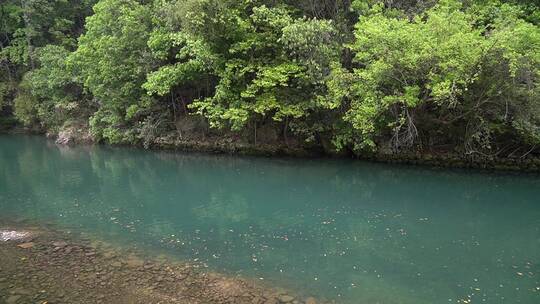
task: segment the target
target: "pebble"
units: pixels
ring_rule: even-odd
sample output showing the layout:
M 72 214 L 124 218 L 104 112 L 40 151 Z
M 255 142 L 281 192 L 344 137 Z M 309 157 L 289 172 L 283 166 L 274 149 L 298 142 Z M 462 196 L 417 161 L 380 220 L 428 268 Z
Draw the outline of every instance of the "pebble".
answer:
M 17 301 L 22 297 L 18 295 L 14 295 L 9 297 L 8 297 L 6 301 L 6 304 L 13 304 L 17 303 Z
M 33 294 L 29 291 L 25 289 L 21 288 L 17 288 L 13 290 L 12 289 L 11 294 L 22 295 L 29 295 Z
M 137 267 L 142 267 L 144 265 L 144 261 L 135 257 L 130 257 L 126 262 L 126 264 L 130 267 L 136 268 Z
M 114 262 L 110 264 L 112 265 L 111 266 L 115 267 L 116 268 L 120 268 L 122 267 L 122 263 L 120 262 Z
M 287 295 L 281 295 L 279 298 L 279 300 L 283 303 L 287 303 L 292 302 L 295 298 L 293 296 Z
M 316 298 L 310 297 L 306 299 L 305 304 L 317 304 L 317 301 L 314 299 Z
M 53 245 L 54 246 L 60 248 L 66 247 L 67 246 L 67 242 L 63 241 L 57 241 L 52 243 Z
M 225 298 L 233 303 L 268 304 L 277 304 L 281 303 L 294 304 L 304 303 L 287 294 L 287 290 L 273 290 L 261 288 L 246 287 L 233 295 L 228 294 L 207 285 L 209 279 L 218 282 L 223 278 L 211 273 L 201 275 L 193 271 L 193 266 L 173 266 L 176 264 L 155 264 L 155 260 L 146 261 L 135 254 L 130 254 L 120 260 L 116 252 L 101 251 L 84 246 L 78 246 L 74 243 L 69 244 L 64 241 L 54 241 L 50 239 L 41 243 L 39 238 L 30 242 L 19 244 L 21 248 L 35 248 L 30 252 L 34 258 L 30 259 L 26 257 L 29 253 L 24 253 L 13 246 L 6 244 L 17 256 L 27 259 L 12 279 L 0 277 L 0 288 L 5 285 L 4 291 L 10 296 L 1 303 L 5 304 L 40 303 L 50 303 L 70 302 L 72 295 L 71 291 L 64 292 L 56 289 L 56 284 L 53 280 L 71 281 L 80 287 L 72 294 L 81 293 L 83 289 L 94 289 L 93 294 L 84 295 L 92 298 L 94 303 L 106 303 L 108 298 L 112 295 L 112 289 L 107 286 L 117 289 L 130 288 L 137 286 L 154 290 L 160 293 L 173 286 L 177 286 L 179 294 L 192 290 L 192 297 L 199 298 L 206 303 L 220 303 Z M 11 284 L 8 292 L 7 285 L 21 280 L 30 281 L 35 285 L 39 285 L 42 290 L 31 293 L 15 284 Z M 48 268 L 55 269 L 69 269 L 69 275 L 61 278 L 49 278 L 45 276 Z M 22 272 L 23 268 L 29 267 L 39 270 L 39 276 L 32 272 Z M 306 304 L 318 304 L 313 299 L 312 303 L 308 298 Z M 106 294 L 97 296 L 97 290 Z M 118 270 L 113 269 L 127 266 L 124 270 Z M 127 267 L 138 268 L 129 270 Z M 162 284 L 169 281 L 172 284 Z M 119 280 L 124 282 L 115 284 Z

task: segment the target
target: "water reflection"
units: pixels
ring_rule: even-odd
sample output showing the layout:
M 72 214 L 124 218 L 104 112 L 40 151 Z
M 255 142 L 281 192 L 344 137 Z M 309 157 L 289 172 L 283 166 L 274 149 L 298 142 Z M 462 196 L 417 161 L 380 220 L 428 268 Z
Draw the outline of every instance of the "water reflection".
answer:
M 491 303 L 538 303 L 540 299 L 540 210 L 540 179 L 536 176 L 476 173 L 446 170 L 442 171 L 334 160 L 296 160 L 247 158 L 154 152 L 106 147 L 60 147 L 40 138 L 21 137 L 0 137 L 0 202 L 3 216 L 22 217 L 51 221 L 66 228 L 90 232 L 112 241 L 160 250 L 181 257 L 200 261 L 220 270 L 247 275 L 303 290 L 307 293 L 332 298 L 344 303 L 464 303 L 469 300 Z

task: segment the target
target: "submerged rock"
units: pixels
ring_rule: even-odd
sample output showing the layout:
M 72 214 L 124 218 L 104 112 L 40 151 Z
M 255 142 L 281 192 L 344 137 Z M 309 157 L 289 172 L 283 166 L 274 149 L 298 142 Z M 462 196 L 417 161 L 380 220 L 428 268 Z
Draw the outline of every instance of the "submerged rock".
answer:
M 4 242 L 9 241 L 15 241 L 26 240 L 32 237 L 32 233 L 28 231 L 16 231 L 4 230 L 0 230 L 0 241 Z
M 257 284 L 253 281 L 202 270 L 195 264 L 141 256 L 136 252 L 127 251 L 120 248 L 109 249 L 88 247 L 88 241 L 75 239 L 57 231 L 42 230 L 38 227 L 27 227 L 17 231 L 7 229 L 2 231 L 3 240 L 18 240 L 15 244 L 7 242 L 0 244 L 0 303 L 49 303 L 120 303 L 147 304 L 170 303 L 195 304 L 254 304 L 305 303 L 290 296 L 288 290 L 272 290 Z M 18 248 L 34 248 L 31 250 L 22 250 Z M 11 296 L 3 299 L 1 295 Z M 39 230 L 39 236 L 35 235 Z
M 6 301 L 6 304 L 14 304 L 18 302 L 18 300 L 22 297 L 18 295 L 14 295 L 9 297 L 8 297 Z
M 305 304 L 317 304 L 317 302 L 315 298 L 311 297 L 310 297 L 306 299 Z
M 57 241 L 52 243 L 53 245 L 54 246 L 60 248 L 66 247 L 68 245 L 67 242 L 63 241 Z
M 115 262 L 111 263 L 111 266 L 116 268 L 120 268 L 122 267 L 122 263 L 120 262 Z
M 295 298 L 293 296 L 287 295 L 281 295 L 279 298 L 280 302 L 284 303 L 288 303 L 292 302 Z
M 142 267 L 144 265 L 144 261 L 134 256 L 131 256 L 125 261 L 128 266 L 134 268 Z
M 27 296 L 32 294 L 32 292 L 23 288 L 17 288 L 10 292 L 15 295 L 27 295 Z

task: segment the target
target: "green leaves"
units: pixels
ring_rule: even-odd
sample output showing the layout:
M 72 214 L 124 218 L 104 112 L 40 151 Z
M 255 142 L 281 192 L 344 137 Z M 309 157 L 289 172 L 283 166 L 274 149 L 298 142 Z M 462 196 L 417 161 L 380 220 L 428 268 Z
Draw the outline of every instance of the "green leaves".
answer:
M 20 120 L 54 130 L 71 120 L 89 121 L 94 137 L 115 143 L 140 141 L 147 145 L 163 132 L 175 135 L 187 114 L 202 116 L 212 128 L 230 129 L 236 132 L 259 127 L 272 128 L 286 140 L 290 131 L 299 140 L 323 143 L 333 142 L 336 148 L 356 151 L 419 149 L 439 145 L 469 153 L 489 153 L 504 146 L 540 144 L 540 108 L 539 104 L 540 36 L 537 5 L 532 1 L 468 1 L 448 0 L 392 3 L 391 7 L 380 0 L 331 1 L 205 0 L 134 0 L 20 1 L 8 0 L 0 4 L 1 23 L 0 28 L 0 99 L 4 109 L 14 108 Z M 93 14 L 83 22 L 95 2 Z
M 213 126 L 221 127 L 229 123 L 233 130 L 240 130 L 251 120 L 255 121 L 270 118 L 275 121 L 282 121 L 286 119 L 298 119 L 308 117 L 314 112 L 324 110 L 327 103 L 321 102 L 320 94 L 324 94 L 326 88 L 324 80 L 329 75 L 331 63 L 338 61 L 338 53 L 339 47 L 336 41 L 335 31 L 330 22 L 311 19 L 294 19 L 291 11 L 283 7 L 268 7 L 263 5 L 253 7 L 250 14 L 246 11 L 238 11 L 238 23 L 243 25 L 241 35 L 237 35 L 227 51 L 219 55 L 226 60 L 225 69 L 213 68 L 219 80 L 214 95 L 194 102 L 191 106 L 199 114 L 206 116 Z
M 464 117 L 470 111 L 477 111 L 478 117 L 491 119 L 493 108 L 489 113 L 482 113 L 480 107 L 484 99 L 494 101 L 498 94 L 478 88 L 481 83 L 482 71 L 490 66 L 500 66 L 509 71 L 511 77 L 516 77 L 516 71 L 525 69 L 533 73 L 537 81 L 539 48 L 537 44 L 538 27 L 514 16 L 507 5 L 502 5 L 502 15 L 494 19 L 488 27 L 491 31 L 475 26 L 480 24 L 479 16 L 462 8 L 458 1 L 446 0 L 413 19 L 388 15 L 384 10 L 374 9 L 356 24 L 355 36 L 356 40 L 350 47 L 355 53 L 355 61 L 359 67 L 352 74 L 358 84 L 350 87 L 347 93 L 341 93 L 350 99 L 351 107 L 344 117 L 358 133 L 347 140 L 360 145 L 366 140 L 371 147 L 374 139 L 393 132 L 393 139 L 400 133 L 416 129 L 415 117 L 411 117 L 405 126 L 402 118 L 413 112 L 431 119 L 431 127 L 437 124 L 433 118 L 439 115 L 437 111 L 443 112 L 453 108 L 451 116 Z M 396 149 L 405 147 L 399 142 L 392 147 Z M 414 143 L 408 140 L 407 145 Z M 500 79 L 504 82 L 513 81 Z
M 139 104 L 145 93 L 142 88 L 147 73 L 152 62 L 147 49 L 147 43 L 151 26 L 151 14 L 149 8 L 134 0 L 103 0 L 98 2 L 94 8 L 95 13 L 86 20 L 86 33 L 80 37 L 78 49 L 70 56 L 69 63 L 76 71 L 85 87 L 99 100 L 101 109 L 100 116 L 92 121 L 93 132 L 98 138 L 102 137 L 112 142 L 122 141 L 121 131 L 113 132 L 106 131 L 112 127 L 121 129 L 129 125 L 129 118 L 134 116 L 133 112 L 126 116 L 126 109 L 135 104 Z M 105 128 L 104 133 L 98 129 Z M 113 115 L 110 117 L 101 117 L 101 116 Z
M 38 60 L 40 67 L 27 73 L 24 78 L 30 93 L 35 98 L 34 107 L 37 111 L 37 115 L 41 123 L 49 130 L 56 130 L 62 126 L 64 122 L 79 113 L 79 102 L 83 102 L 82 89 L 76 82 L 72 72 L 66 67 L 66 59 L 69 52 L 61 46 L 49 45 L 39 50 L 37 54 Z
M 166 62 L 172 62 L 163 65 L 156 71 L 149 73 L 146 81 L 142 86 L 150 95 L 155 94 L 162 96 L 170 94 L 178 87 L 189 85 L 202 78 L 205 73 L 212 70 L 212 64 L 217 61 L 216 57 L 205 42 L 191 37 L 187 34 L 182 32 L 166 32 L 166 28 L 156 31 L 150 36 L 149 45 L 156 59 L 160 59 Z M 172 51 L 177 49 L 177 53 L 171 56 Z M 169 57 L 174 57 L 173 61 Z
M 283 33 L 279 41 L 284 44 L 286 50 L 289 56 L 294 62 L 298 62 L 305 66 L 313 80 L 323 82 L 330 72 L 330 66 L 334 63 L 339 61 L 339 55 L 340 47 L 337 41 L 337 32 L 331 21 L 326 20 L 306 19 L 300 19 L 284 27 L 282 31 Z

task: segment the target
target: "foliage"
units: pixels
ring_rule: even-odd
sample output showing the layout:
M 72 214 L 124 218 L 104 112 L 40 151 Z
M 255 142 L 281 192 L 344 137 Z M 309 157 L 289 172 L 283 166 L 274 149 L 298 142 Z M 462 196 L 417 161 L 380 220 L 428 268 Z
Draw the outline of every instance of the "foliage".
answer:
M 300 18 L 295 19 L 286 7 L 268 7 L 263 5 L 246 9 L 236 18 L 239 30 L 226 51 L 218 55 L 224 64 L 213 69 L 218 79 L 214 95 L 195 101 L 191 107 L 209 119 L 211 126 L 222 127 L 227 124 L 234 130 L 240 130 L 253 121 L 264 121 L 267 117 L 279 122 L 297 119 L 306 119 L 314 112 L 329 108 L 323 97 L 326 89 L 324 81 L 330 70 L 330 64 L 338 60 L 338 46 L 335 37 L 335 30 L 330 21 Z
M 13 115 L 25 124 L 57 132 L 72 121 L 87 123 L 96 139 L 114 143 L 141 143 L 148 147 L 161 136 L 183 135 L 180 125 L 192 115 L 205 120 L 216 134 L 234 133 L 245 140 L 256 141 L 258 129 L 272 129 L 278 138 L 288 144 L 289 137 L 327 147 L 330 141 L 335 149 L 355 152 L 428 150 L 443 147 L 449 151 L 490 155 L 510 155 L 515 151 L 533 151 L 540 142 L 540 89 L 538 84 L 540 67 L 540 9 L 534 0 L 340 0 L 336 1 L 210 0 L 5 0 L 0 5 L 0 115 Z
M 146 43 L 151 24 L 149 8 L 135 0 L 105 0 L 97 3 L 94 7 L 94 14 L 86 20 L 86 33 L 79 38 L 79 44 L 77 50 L 69 57 L 68 62 L 76 71 L 84 85 L 99 102 L 99 110 L 90 120 L 93 134 L 98 138 L 103 138 L 115 143 L 124 141 L 125 134 L 121 131 L 129 122 L 133 115 L 133 107 L 144 107 L 144 92 L 141 87 L 146 76 L 149 59 Z
M 501 5 L 497 16 L 485 27 L 475 26 L 481 22 L 477 16 L 462 9 L 458 1 L 446 0 L 413 19 L 390 15 L 379 5 L 374 5 L 356 26 L 354 43 L 350 47 L 355 53 L 356 67 L 350 76 L 348 71 L 336 70 L 334 79 L 348 79 L 342 87 L 336 87 L 337 95 L 350 102 L 350 107 L 343 119 L 349 124 L 336 141 L 340 147 L 352 142 L 357 149 L 374 148 L 381 144 L 381 138 L 390 140 L 391 148 L 398 149 L 414 145 L 422 132 L 429 132 L 437 129 L 449 132 L 445 125 L 460 124 L 458 136 L 464 145 L 470 144 L 482 132 L 489 134 L 496 132 L 510 133 L 516 131 L 528 138 L 536 137 L 534 128 L 520 128 L 522 119 L 529 124 L 538 117 L 519 118 L 519 111 L 537 104 L 540 44 L 538 27 L 519 18 L 513 6 Z M 491 140 L 486 140 L 481 147 L 489 149 Z
M 81 117 L 88 119 L 88 110 L 92 109 L 89 104 L 89 98 L 83 92 L 81 84 L 76 81 L 76 78 L 72 71 L 67 68 L 66 59 L 69 55 L 69 51 L 60 46 L 54 45 L 49 45 L 40 49 L 37 56 L 40 67 L 27 73 L 23 79 L 28 83 L 32 95 L 36 98 L 36 102 L 35 106 L 38 118 L 45 128 L 51 130 L 58 130 L 66 122 Z
M 15 110 L 14 111 L 14 116 L 26 126 L 31 126 L 38 122 L 38 116 L 35 106 L 36 101 L 29 91 L 27 82 L 22 82 L 17 95 L 13 102 Z
M 57 80 L 47 79 L 49 75 L 47 70 L 39 66 L 41 58 L 46 65 L 52 63 L 47 57 L 55 56 L 59 58 L 67 56 L 76 46 L 76 38 L 82 30 L 84 17 L 90 13 L 90 8 L 95 0 L 77 0 L 73 1 L 59 0 L 50 1 L 36 0 L 7 0 L 0 3 L 0 59 L 0 87 L 3 88 L 0 98 L 8 108 L 13 108 L 14 115 L 25 124 L 43 124 L 49 127 L 54 127 L 49 116 L 43 113 L 44 108 L 43 95 L 33 95 L 38 93 L 37 86 L 42 86 L 47 82 L 53 83 Z M 64 92 L 57 88 L 56 98 L 64 99 L 64 94 L 70 95 L 69 91 Z M 29 74 L 39 75 L 41 83 L 33 82 L 39 79 Z M 49 100 L 49 106 L 54 107 L 55 100 Z M 53 77 L 63 77 L 59 71 Z M 40 56 L 47 53 L 45 57 Z M 39 93 L 44 93 L 42 89 Z M 27 71 L 28 75 L 24 76 Z

